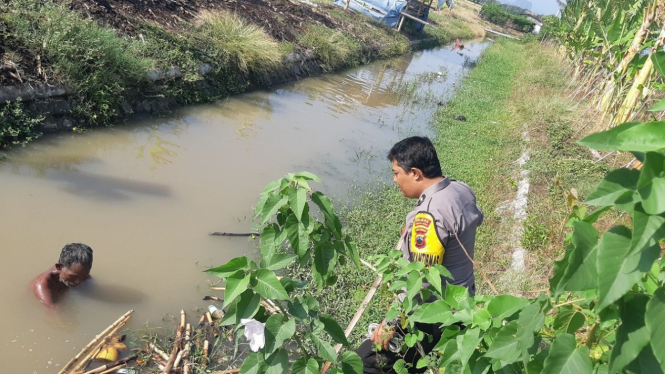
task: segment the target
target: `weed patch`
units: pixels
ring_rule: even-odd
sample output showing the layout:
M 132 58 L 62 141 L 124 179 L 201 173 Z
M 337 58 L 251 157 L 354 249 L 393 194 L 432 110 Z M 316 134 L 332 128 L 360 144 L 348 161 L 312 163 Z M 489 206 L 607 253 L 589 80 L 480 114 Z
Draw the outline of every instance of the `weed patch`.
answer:
M 355 66 L 359 64 L 360 46 L 354 41 L 346 36 L 340 31 L 329 29 L 320 25 L 310 25 L 306 33 L 299 38 L 299 42 L 303 46 L 314 50 L 321 60 L 325 70 L 330 71 L 342 68 Z
M 0 149 L 4 148 L 8 148 L 14 145 L 19 145 L 23 146 L 29 142 L 41 136 L 41 132 L 36 129 L 41 123 L 43 118 L 38 116 L 34 116 L 30 113 L 26 111 L 20 101 L 8 102 L 0 109 Z

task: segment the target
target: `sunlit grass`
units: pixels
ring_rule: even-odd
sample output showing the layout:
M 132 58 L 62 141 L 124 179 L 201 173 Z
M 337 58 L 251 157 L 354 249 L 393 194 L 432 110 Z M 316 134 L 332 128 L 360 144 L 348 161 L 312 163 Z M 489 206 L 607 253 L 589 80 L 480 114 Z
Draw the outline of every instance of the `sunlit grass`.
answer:
M 325 70 L 334 70 L 343 67 L 354 66 L 358 64 L 360 55 L 359 51 L 360 47 L 357 42 L 344 35 L 341 31 L 335 30 L 319 25 L 310 25 L 307 31 L 299 39 L 300 44 L 305 47 L 313 50 L 321 60 Z
M 253 72 L 265 71 L 278 65 L 282 59 L 279 43 L 258 26 L 246 22 L 233 13 L 204 11 L 199 16 L 203 23 L 195 27 L 192 32 L 193 37 L 211 45 L 217 51 L 225 51 L 237 64 L 242 72 L 254 71 Z

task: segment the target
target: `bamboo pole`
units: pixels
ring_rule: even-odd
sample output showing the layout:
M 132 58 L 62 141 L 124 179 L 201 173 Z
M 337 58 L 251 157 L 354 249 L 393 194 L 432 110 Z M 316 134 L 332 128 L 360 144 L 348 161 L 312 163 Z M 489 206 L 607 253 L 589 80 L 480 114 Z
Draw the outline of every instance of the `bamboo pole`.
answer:
M 218 371 L 210 374 L 231 374 L 238 373 L 240 370 L 240 368 L 236 368 L 234 369 L 230 369 L 222 371 Z
M 182 344 L 182 338 L 184 333 L 185 327 L 185 318 L 186 318 L 184 310 L 181 310 L 180 315 L 180 324 L 176 332 L 176 336 L 174 341 L 172 350 L 167 363 L 163 371 L 163 374 L 169 374 L 174 365 L 178 352 Z
M 382 280 L 382 274 L 379 274 L 361 304 L 345 331 L 345 337 L 349 338 L 348 337 L 361 317 L 374 295 Z M 321 370 L 321 374 L 324 374 L 329 368 L 332 362 L 328 361 L 323 365 Z M 338 354 L 343 344 L 337 344 L 335 347 L 335 353 Z M 366 264 L 367 267 L 372 265 Z
M 83 374 L 98 374 L 106 371 L 109 369 L 124 365 L 128 362 L 137 359 L 138 357 L 137 355 L 134 355 L 130 356 L 102 366 L 92 370 L 86 372 Z
M 206 339 L 204 342 L 203 350 L 202 355 L 202 359 L 201 368 L 204 369 L 206 368 L 207 364 L 207 359 L 209 348 L 209 341 Z
M 148 348 L 160 356 L 164 361 L 168 361 L 169 356 L 160 348 L 155 344 L 153 343 L 148 343 Z
M 346 4 L 345 5 L 344 10 L 348 10 L 351 0 L 346 0 Z
M 183 358 L 183 372 L 184 374 L 188 374 L 189 372 L 189 357 L 191 349 L 191 326 L 189 323 L 186 325 L 185 340 L 185 344 Z
M 649 57 L 645 62 L 642 68 L 634 79 L 632 86 L 621 106 L 615 120 L 614 124 L 620 124 L 626 122 L 631 118 L 643 88 L 653 71 L 653 66 L 652 55 L 662 47 L 665 40 L 665 24 L 664 22 L 659 36 L 655 44 L 652 48 Z
M 59 371 L 59 374 L 66 374 L 81 366 L 81 362 L 85 362 L 87 364 L 88 359 L 83 360 L 80 358 L 87 358 L 91 356 L 90 352 L 96 350 L 104 344 L 104 339 L 105 337 L 114 333 L 124 326 L 131 317 L 133 310 L 127 312 L 98 335 Z

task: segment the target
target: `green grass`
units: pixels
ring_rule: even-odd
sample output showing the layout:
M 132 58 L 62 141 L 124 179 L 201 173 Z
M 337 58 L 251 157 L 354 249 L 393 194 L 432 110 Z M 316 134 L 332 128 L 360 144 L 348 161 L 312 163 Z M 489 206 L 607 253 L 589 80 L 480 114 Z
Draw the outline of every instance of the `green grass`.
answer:
M 331 71 L 339 69 L 358 65 L 361 61 L 360 45 L 357 42 L 346 36 L 340 30 L 333 30 L 321 25 L 310 25 L 307 31 L 299 37 L 299 42 L 302 46 L 313 50 L 321 60 L 324 70 Z
M 92 124 L 108 124 L 117 117 L 117 107 L 122 97 L 122 93 L 126 87 L 140 87 L 146 84 L 145 73 L 153 64 L 152 60 L 141 56 L 139 43 L 119 36 L 112 30 L 104 27 L 69 10 L 66 4 L 58 4 L 47 1 L 29 0 L 15 0 L 6 12 L 0 13 L 0 18 L 7 26 L 9 44 L 18 44 L 40 56 L 45 65 L 52 68 L 45 72 L 51 79 L 55 78 L 65 82 L 76 91 L 81 100 L 74 110 L 74 114 Z
M 223 12 L 208 12 L 202 12 L 199 16 L 203 23 L 194 27 L 189 37 L 196 39 L 200 47 L 210 46 L 203 50 L 212 56 L 223 57 L 223 54 L 228 54 L 233 64 L 238 66 L 242 72 L 262 73 L 273 69 L 281 63 L 282 55 L 278 42 L 273 39 L 260 27 L 247 23 L 234 14 Z

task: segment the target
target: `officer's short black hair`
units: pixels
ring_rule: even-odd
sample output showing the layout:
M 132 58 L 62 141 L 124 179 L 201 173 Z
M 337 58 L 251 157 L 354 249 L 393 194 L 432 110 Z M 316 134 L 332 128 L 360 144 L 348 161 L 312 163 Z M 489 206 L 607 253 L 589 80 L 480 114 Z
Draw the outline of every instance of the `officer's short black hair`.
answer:
M 429 138 L 425 137 L 414 136 L 402 140 L 394 145 L 388 153 L 388 160 L 392 161 L 395 160 L 400 167 L 408 172 L 411 168 L 417 168 L 421 170 L 426 178 L 434 178 L 443 176 L 438 157 L 434 146 Z
M 77 263 L 86 266 L 91 267 L 93 260 L 93 251 L 88 245 L 81 243 L 67 243 L 63 248 L 60 255 L 59 263 L 66 267 L 71 267 L 72 265 Z

